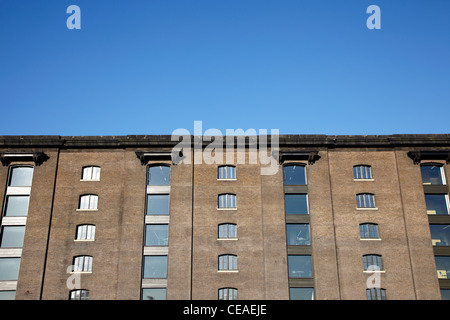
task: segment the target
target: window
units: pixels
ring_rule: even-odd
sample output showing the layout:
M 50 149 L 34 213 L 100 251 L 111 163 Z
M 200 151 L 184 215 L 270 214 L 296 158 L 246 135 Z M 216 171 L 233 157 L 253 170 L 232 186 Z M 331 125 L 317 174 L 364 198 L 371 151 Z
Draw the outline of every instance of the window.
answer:
M 310 245 L 310 235 L 309 224 L 286 224 L 286 228 L 287 244 L 290 245 Z
M 14 187 L 30 187 L 32 184 L 32 180 L 34 168 L 32 167 L 12 167 L 11 170 L 10 178 L 9 182 L 9 186 Z
M 308 214 L 307 194 L 285 194 L 285 213 L 288 214 Z
M 371 166 L 367 165 L 358 165 L 353 167 L 354 175 L 354 179 L 372 179 L 372 175 Z
M 4 214 L 6 216 L 27 216 L 28 212 L 29 202 L 29 195 L 10 195 L 6 197 L 5 211 Z
M 0 291 L 0 300 L 15 300 L 15 296 L 16 292 L 15 290 L 7 290 L 3 291 L 4 290 Z
M 367 193 L 365 194 L 360 194 L 356 195 L 357 207 L 360 208 L 375 208 L 375 199 L 373 194 L 369 194 Z
M 420 168 L 421 170 L 422 181 L 424 185 L 444 185 L 445 183 L 443 168 L 441 165 L 429 164 L 422 164 Z
M 92 264 L 93 258 L 90 256 L 76 256 L 78 257 L 74 257 L 72 269 L 72 272 L 92 272 Z
M 360 238 L 363 239 L 375 239 L 379 238 L 378 231 L 378 226 L 377 224 L 369 223 L 359 224 L 360 230 Z
M 440 291 L 441 295 L 441 299 L 444 300 L 450 300 L 450 289 L 441 289 Z
M 145 245 L 148 246 L 167 246 L 168 244 L 168 239 L 169 225 L 167 224 L 148 224 L 147 226 L 146 224 Z
M 166 288 L 144 288 L 142 291 L 142 300 L 166 300 Z
M 218 292 L 218 299 L 221 300 L 237 300 L 237 292 L 238 290 L 234 288 L 220 288 Z
M 169 194 L 150 194 L 148 195 L 147 196 L 147 215 L 169 215 L 169 205 L 170 199 Z
M 381 288 L 368 288 L 370 289 L 366 289 L 367 300 L 386 300 L 386 290 Z
M 450 256 L 435 256 L 435 260 L 438 278 L 441 279 L 450 279 Z
M 289 290 L 290 300 L 314 300 L 314 289 L 312 288 L 301 288 L 291 287 Z
M 233 166 L 220 166 L 218 169 L 218 179 L 236 179 L 236 168 Z
M 19 248 L 23 246 L 23 243 L 25 231 L 25 226 L 4 226 L 1 228 L 0 241 L 0 247 L 3 248 Z
M 363 258 L 363 262 L 364 270 L 367 271 L 378 271 L 383 270 L 381 255 L 375 255 L 372 254 L 368 255 L 364 255 Z
M 237 270 L 237 256 L 235 255 L 220 255 L 219 258 L 218 265 L 218 269 L 221 270 Z
M 158 166 L 152 166 L 148 168 L 148 185 L 155 186 L 166 186 L 170 185 L 170 179 L 171 167 L 169 166 L 160 165 Z
M 96 166 L 86 166 L 88 167 L 83 167 L 82 180 L 91 180 L 96 181 L 100 180 L 100 167 Z
M 306 170 L 305 166 L 301 165 L 287 165 L 283 167 L 284 183 L 286 185 L 306 185 Z
M 288 264 L 289 278 L 312 278 L 311 257 L 310 255 L 288 255 Z
M 85 225 L 81 225 L 77 226 L 76 240 L 94 240 L 95 238 L 95 225 L 83 224 Z
M 221 208 L 236 208 L 236 195 L 232 194 L 221 194 L 223 195 L 219 195 L 218 207 Z
M 450 225 L 448 224 L 430 224 L 430 228 L 432 243 L 433 246 L 450 246 Z
M 144 278 L 167 278 L 167 256 L 145 256 L 144 259 Z
M 79 209 L 84 210 L 93 210 L 97 209 L 98 205 L 98 196 L 96 195 L 91 195 L 93 194 L 89 195 L 84 195 L 80 197 Z
M 0 280 L 18 280 L 19 269 L 20 265 L 21 258 L 0 258 Z
M 89 290 L 83 289 L 79 289 L 81 290 L 74 290 L 70 291 L 70 300 L 89 300 Z
M 227 223 L 228 224 L 220 224 L 218 228 L 218 238 L 221 239 L 233 239 L 237 238 L 237 236 L 236 225 Z
M 447 215 L 449 214 L 448 203 L 448 195 L 446 194 L 425 194 L 425 199 L 427 211 L 427 214 L 440 215 Z

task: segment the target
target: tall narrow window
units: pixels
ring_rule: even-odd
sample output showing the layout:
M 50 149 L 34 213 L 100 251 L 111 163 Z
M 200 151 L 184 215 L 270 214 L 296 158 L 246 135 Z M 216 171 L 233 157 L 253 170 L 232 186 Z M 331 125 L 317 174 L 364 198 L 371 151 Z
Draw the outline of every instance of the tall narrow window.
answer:
M 147 210 L 146 214 L 149 215 L 169 215 L 170 198 L 169 194 L 148 194 L 147 197 Z
M 94 240 L 95 238 L 95 225 L 83 224 L 85 225 L 81 225 L 77 226 L 76 240 Z
M 291 287 L 289 290 L 290 300 L 314 300 L 314 290 L 313 288 L 301 287 Z
M 221 300 L 237 300 L 238 296 L 238 290 L 235 288 L 220 288 L 218 292 L 218 299 Z
M 74 290 L 70 291 L 70 300 L 89 300 L 89 296 L 90 294 L 89 290 L 83 289 L 79 289 L 81 290 Z
M 166 300 L 166 293 L 167 289 L 165 288 L 144 288 L 142 291 L 142 300 Z
M 83 167 L 82 180 L 91 180 L 96 181 L 100 180 L 100 167 L 96 166 L 85 166 L 87 167 Z
M 309 255 L 288 255 L 288 266 L 289 278 L 311 278 L 312 276 L 311 256 Z
M 0 236 L 0 247 L 3 248 L 19 248 L 23 246 L 23 243 L 25 231 L 25 226 L 13 226 L 5 225 L 7 226 L 2 226 Z
M 74 257 L 72 269 L 73 272 L 91 272 L 92 270 L 92 263 L 93 259 L 92 256 L 77 256 L 75 257 Z
M 357 207 L 360 208 L 375 208 L 375 198 L 373 194 L 370 194 L 366 193 L 364 194 L 360 194 L 356 195 Z
M 372 175 L 371 166 L 367 165 L 358 165 L 353 167 L 354 173 L 354 179 L 372 179 Z
M 145 245 L 148 246 L 167 246 L 168 244 L 168 239 L 169 225 L 167 224 L 147 224 L 146 226 L 145 241 Z
M 290 245 L 310 245 L 310 235 L 309 224 L 286 224 L 286 230 L 287 244 Z
M 450 279 L 450 256 L 435 256 L 435 260 L 437 272 L 437 275 L 439 279 Z
M 235 255 L 220 255 L 218 261 L 218 269 L 221 270 L 237 270 L 237 256 Z
M 219 195 L 218 202 L 218 207 L 221 208 L 236 208 L 236 195 L 232 194 L 221 194 L 223 195 Z
M 218 179 L 236 179 L 236 168 L 233 166 L 220 166 L 218 169 Z
M 11 170 L 9 182 L 9 186 L 14 187 L 30 187 L 32 184 L 32 180 L 34 168 L 32 167 L 12 167 Z
M 97 209 L 98 205 L 98 196 L 96 195 L 91 195 L 84 195 L 80 197 L 80 200 L 79 209 L 86 210 L 88 210 Z
M 0 280 L 18 280 L 19 270 L 21 258 L 0 258 Z
M 433 246 L 450 246 L 450 225 L 448 224 L 430 224 L 430 228 L 432 243 Z
M 366 289 L 367 300 L 386 300 L 386 290 L 382 288 L 368 288 L 370 289 Z
M 285 194 L 285 213 L 288 214 L 308 214 L 308 207 L 307 194 Z
M 165 255 L 163 256 L 145 256 L 144 259 L 144 278 L 167 278 L 167 256 Z
M 7 195 L 6 198 L 4 214 L 6 216 L 27 216 L 28 212 L 29 202 L 30 195 Z
M 383 270 L 381 255 L 375 255 L 372 254 L 368 255 L 364 255 L 363 258 L 363 262 L 364 270 L 367 271 L 378 271 Z
M 441 165 L 429 164 L 422 164 L 420 168 L 421 170 L 422 181 L 424 185 L 444 185 L 445 183 L 445 178 L 443 170 L 443 168 Z
M 360 228 L 360 238 L 363 239 L 377 239 L 379 238 L 378 233 L 378 226 L 377 224 L 369 223 L 359 224 Z
M 170 182 L 171 166 L 159 165 L 157 166 L 152 166 L 148 168 L 148 185 L 155 186 L 166 186 L 170 185 Z
M 231 224 L 228 223 L 224 224 L 220 224 L 218 228 L 218 238 L 221 239 L 233 239 L 237 238 L 236 226 L 235 224 Z
M 283 167 L 284 183 L 284 185 L 306 185 L 306 170 L 305 166 L 301 165 L 287 165 Z

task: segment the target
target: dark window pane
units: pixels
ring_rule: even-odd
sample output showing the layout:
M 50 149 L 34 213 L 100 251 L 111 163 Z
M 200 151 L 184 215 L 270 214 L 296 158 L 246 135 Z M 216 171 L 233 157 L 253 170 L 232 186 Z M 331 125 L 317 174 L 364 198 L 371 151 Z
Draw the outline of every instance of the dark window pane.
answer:
M 441 294 L 441 299 L 444 300 L 450 300 L 450 289 L 442 289 L 440 290 Z
M 1 231 L 0 240 L 0 247 L 5 248 L 12 248 L 17 247 L 15 248 L 21 247 L 23 246 L 23 242 L 25 230 L 25 226 L 3 226 Z
M 431 224 L 430 227 L 432 242 L 433 246 L 450 246 L 450 225 L 446 224 L 448 225 Z
M 306 183 L 306 173 L 305 166 L 293 165 L 288 165 L 290 166 L 286 166 L 283 168 L 284 178 L 284 184 L 287 185 L 305 185 Z
M 147 210 L 147 215 L 168 215 L 169 213 L 169 195 L 167 194 L 155 194 L 151 195 L 148 195 Z
M 25 196 L 7 196 L 6 205 L 5 216 L 27 216 L 28 210 L 29 200 L 29 196 L 27 195 Z
M 305 194 L 286 194 L 285 197 L 285 210 L 286 214 L 308 214 L 307 195 Z
M 290 300 L 313 300 L 314 298 L 314 289 L 312 288 L 290 288 L 289 293 L 290 291 Z
M 147 289 L 143 289 L 142 298 L 142 300 L 166 300 L 166 289 L 164 288 L 145 288 Z
M 18 280 L 18 278 L 20 263 L 21 259 L 19 258 L 0 258 L 0 280 Z
M 169 226 L 166 224 L 155 224 L 151 225 L 146 225 L 146 246 L 167 246 L 168 244 L 168 236 Z
M 145 256 L 144 263 L 144 278 L 167 278 L 167 256 Z
M 447 198 L 445 194 L 425 194 L 425 199 L 427 211 L 428 214 L 447 215 L 448 215 Z
M 439 279 L 450 279 L 450 256 L 435 256 L 435 258 L 437 273 Z
M 425 166 L 421 166 L 421 172 L 423 185 L 424 184 L 439 185 L 443 185 L 442 172 L 442 168 L 439 166 L 427 165 L 423 165 Z
M 287 244 L 290 245 L 310 245 L 310 239 L 309 224 L 287 224 L 286 227 Z
M 156 186 L 165 185 L 170 185 L 170 170 L 171 168 L 167 166 L 154 166 L 149 168 L 149 178 L 148 185 L 158 185 Z
M 11 169 L 11 175 L 10 182 L 9 186 L 20 186 L 18 187 L 30 186 L 32 185 L 33 169 L 32 167 L 16 167 Z
M 311 278 L 312 276 L 311 261 L 311 256 L 307 255 L 289 255 L 288 257 L 288 261 L 289 277 L 292 278 Z

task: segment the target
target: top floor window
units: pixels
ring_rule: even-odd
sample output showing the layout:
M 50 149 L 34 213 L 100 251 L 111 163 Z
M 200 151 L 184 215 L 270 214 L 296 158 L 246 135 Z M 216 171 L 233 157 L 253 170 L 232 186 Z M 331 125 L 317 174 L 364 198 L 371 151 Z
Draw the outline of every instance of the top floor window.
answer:
M 287 165 L 283 167 L 284 183 L 286 185 L 306 185 L 306 170 L 305 166 L 301 165 Z
M 358 165 L 353 167 L 354 175 L 354 179 L 372 179 L 372 175 L 371 166 L 367 165 Z
M 445 181 L 443 167 L 439 165 L 433 164 L 429 163 L 431 164 L 422 164 L 420 168 L 421 170 L 422 181 L 424 185 L 442 185 L 446 184 Z
M 32 181 L 34 168 L 32 167 L 12 167 L 10 173 L 9 186 L 14 187 L 29 187 L 32 185 Z
M 166 186 L 170 185 L 170 179 L 171 167 L 169 166 L 162 165 L 158 165 L 156 166 L 152 166 L 148 168 L 148 185 L 153 186 Z
M 236 179 L 236 167 L 232 166 L 220 166 L 218 169 L 218 179 Z
M 83 167 L 82 180 L 92 180 L 96 181 L 100 180 L 100 167 L 96 166 L 85 166 L 87 167 Z

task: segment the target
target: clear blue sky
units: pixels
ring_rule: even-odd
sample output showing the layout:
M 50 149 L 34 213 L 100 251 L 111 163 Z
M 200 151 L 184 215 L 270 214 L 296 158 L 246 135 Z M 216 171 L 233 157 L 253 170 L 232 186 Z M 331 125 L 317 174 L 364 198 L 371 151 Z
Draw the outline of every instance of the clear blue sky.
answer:
M 203 129 L 216 128 L 225 133 L 225 129 L 279 129 L 281 134 L 384 134 L 407 133 L 450 133 L 450 0 L 122 0 L 0 0 L 0 135 L 92 135 L 171 134 L 176 128 L 184 128 L 193 133 L 194 120 L 203 120 Z M 370 30 L 366 27 L 367 7 L 373 3 L 381 8 L 381 30 Z M 68 30 L 66 8 L 73 3 L 81 8 L 81 30 Z

